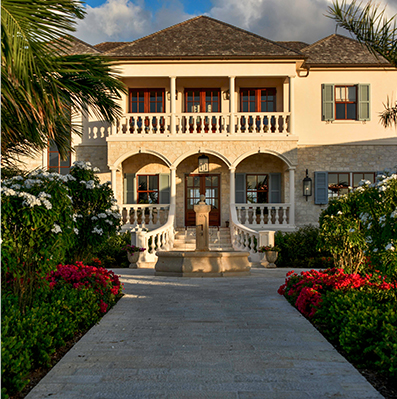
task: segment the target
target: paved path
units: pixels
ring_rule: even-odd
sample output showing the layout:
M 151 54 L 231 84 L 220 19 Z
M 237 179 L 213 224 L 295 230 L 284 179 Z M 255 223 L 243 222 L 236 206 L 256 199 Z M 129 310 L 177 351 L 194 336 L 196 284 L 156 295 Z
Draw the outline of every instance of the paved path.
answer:
M 238 278 L 187 278 L 153 277 L 153 270 L 145 269 L 136 270 L 118 269 L 124 283 L 126 294 L 113 309 L 76 344 L 27 397 L 28 399 L 47 398 L 79 399 L 164 398 L 172 399 L 231 398 L 295 399 L 308 398 L 373 399 L 382 397 L 317 331 L 313 326 L 281 297 L 276 291 L 284 279 L 287 269 L 254 269 L 251 276 Z

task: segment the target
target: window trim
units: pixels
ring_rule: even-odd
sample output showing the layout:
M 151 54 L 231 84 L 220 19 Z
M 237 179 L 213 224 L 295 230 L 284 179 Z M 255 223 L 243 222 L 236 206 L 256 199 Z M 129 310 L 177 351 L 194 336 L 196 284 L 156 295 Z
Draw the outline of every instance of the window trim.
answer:
M 221 95 L 221 89 L 216 87 L 214 88 L 210 88 L 206 87 L 208 88 L 185 88 L 184 91 L 184 105 L 183 103 L 185 113 L 190 113 L 194 114 L 196 112 L 188 111 L 188 101 L 187 99 L 189 90 L 190 91 L 198 91 L 200 92 L 199 97 L 200 95 L 200 112 L 198 113 L 208 113 L 205 106 L 206 104 L 206 91 L 218 92 L 218 110 L 216 111 L 212 111 L 209 113 L 220 113 L 221 111 L 221 104 L 222 100 Z
M 335 84 L 334 87 L 334 100 L 335 98 L 334 105 L 334 110 L 335 120 L 340 121 L 357 121 L 358 119 L 358 85 L 351 84 L 349 85 L 339 84 Z M 354 87 L 355 91 L 355 101 L 347 101 L 349 100 L 341 101 L 337 101 L 336 92 L 337 88 L 345 88 L 345 90 L 350 87 Z M 347 115 L 347 104 L 354 104 L 356 105 L 355 114 L 354 118 L 348 118 Z M 337 115 L 337 104 L 344 104 L 345 108 L 344 112 L 345 116 L 344 118 L 338 118 Z
M 239 112 L 248 112 L 252 113 L 267 112 L 277 112 L 277 91 L 276 87 L 267 87 L 257 88 L 259 87 L 252 88 L 242 87 L 241 86 L 239 95 L 240 99 L 239 106 Z M 274 111 L 262 111 L 261 108 L 261 91 L 264 90 L 273 90 L 274 92 L 274 96 L 273 105 Z M 242 100 L 243 95 L 243 91 L 245 91 L 246 90 L 251 91 L 255 91 L 255 111 L 243 111 L 243 98 Z
M 163 114 L 166 112 L 165 89 L 163 88 L 129 88 L 129 95 L 128 97 L 129 101 L 128 105 L 129 113 L 134 114 L 146 113 L 155 114 Z M 150 93 L 152 93 L 153 92 L 157 92 L 155 93 L 161 92 L 162 96 L 162 100 L 163 112 L 150 112 Z M 143 92 L 144 98 L 143 97 L 144 111 L 142 112 L 132 112 L 132 93 L 134 92 L 139 92 L 137 93 Z M 139 100 L 137 103 L 139 104 Z

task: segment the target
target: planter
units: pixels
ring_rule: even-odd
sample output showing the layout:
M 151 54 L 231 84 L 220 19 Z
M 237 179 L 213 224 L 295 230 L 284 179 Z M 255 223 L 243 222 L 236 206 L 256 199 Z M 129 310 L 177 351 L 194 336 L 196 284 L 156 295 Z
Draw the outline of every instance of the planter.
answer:
M 266 256 L 266 260 L 270 263 L 266 266 L 264 267 L 270 268 L 274 268 L 276 267 L 275 262 L 276 261 L 278 256 L 278 252 L 276 251 L 267 251 L 265 252 Z
M 131 254 L 127 252 L 128 259 L 130 263 L 129 268 L 137 268 L 137 263 L 139 259 L 140 253 L 141 252 L 135 252 Z

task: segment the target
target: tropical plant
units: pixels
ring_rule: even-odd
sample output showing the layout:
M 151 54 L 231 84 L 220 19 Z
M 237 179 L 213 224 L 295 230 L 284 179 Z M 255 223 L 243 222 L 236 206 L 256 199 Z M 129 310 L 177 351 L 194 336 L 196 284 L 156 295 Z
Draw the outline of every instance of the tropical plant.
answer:
M 370 1 L 365 5 L 361 2 L 354 0 L 349 4 L 344 0 L 340 2 L 337 0 L 328 9 L 328 16 L 336 21 L 337 25 L 347 30 L 354 35 L 359 42 L 364 45 L 377 57 L 380 55 L 390 62 L 393 66 L 397 67 L 397 36 L 396 15 L 390 18 L 385 15 L 386 8 L 380 9 L 378 5 Z M 384 105 L 385 109 L 380 116 L 382 124 L 386 127 L 393 125 L 397 127 L 397 103 L 388 98 Z
M 76 20 L 84 17 L 83 3 L 75 0 L 32 0 L 28 2 L 24 0 L 4 0 L 1 4 L 1 65 L 2 135 L 1 152 L 4 164 L 14 164 L 20 155 L 32 155 L 46 148 L 50 142 L 56 143 L 61 156 L 65 157 L 71 149 L 70 137 L 72 133 L 81 133 L 81 127 L 72 123 L 74 112 L 92 113 L 97 117 L 111 122 L 120 115 L 121 111 L 117 101 L 120 97 L 120 92 L 125 90 L 124 85 L 113 73 L 109 59 L 95 55 L 81 55 L 69 54 L 73 41 L 69 34 L 75 30 L 74 25 Z

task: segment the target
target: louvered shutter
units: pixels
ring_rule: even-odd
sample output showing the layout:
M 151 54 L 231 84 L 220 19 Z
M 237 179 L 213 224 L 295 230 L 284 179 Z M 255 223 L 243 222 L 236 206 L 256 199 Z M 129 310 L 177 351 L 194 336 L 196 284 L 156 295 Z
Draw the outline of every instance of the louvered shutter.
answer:
M 246 203 L 246 175 L 243 173 L 236 173 L 235 178 L 235 199 L 236 203 Z
M 315 204 L 327 204 L 328 202 L 328 172 L 315 172 Z
M 136 193 L 135 182 L 136 178 L 135 174 L 130 174 L 126 173 L 128 174 L 124 174 L 124 203 L 127 204 L 135 204 L 136 202 Z
M 159 202 L 162 204 L 169 204 L 170 202 L 170 175 L 165 173 L 159 175 L 159 187 L 160 191 L 159 196 Z
M 335 108 L 334 91 L 334 84 L 323 84 L 322 87 L 322 120 L 325 121 L 332 121 L 335 119 L 334 112 Z
M 281 174 L 279 173 L 270 173 L 269 178 L 269 202 L 272 203 L 281 203 Z
M 358 85 L 358 118 L 359 120 L 364 121 L 370 120 L 370 85 L 368 84 L 362 84 Z

